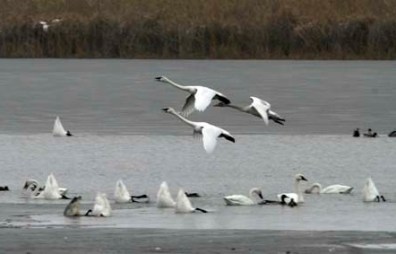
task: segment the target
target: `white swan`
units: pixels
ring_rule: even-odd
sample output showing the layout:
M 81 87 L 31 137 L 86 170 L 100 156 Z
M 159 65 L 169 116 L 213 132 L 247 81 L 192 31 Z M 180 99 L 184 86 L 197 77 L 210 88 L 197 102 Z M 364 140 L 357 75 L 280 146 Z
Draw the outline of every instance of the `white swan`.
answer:
M 166 83 L 191 94 L 187 97 L 184 105 L 182 109 L 182 115 L 187 116 L 193 112 L 194 110 L 203 111 L 208 107 L 213 99 L 217 99 L 229 105 L 230 101 L 224 94 L 204 86 L 183 86 L 172 81 L 164 76 L 154 78 L 158 81 Z
M 310 194 L 314 193 L 321 194 L 349 194 L 352 192 L 353 188 L 354 187 L 343 185 L 338 184 L 330 185 L 324 188 L 321 187 L 323 186 L 319 183 L 313 183 L 309 188 L 305 190 L 305 193 Z
M 193 127 L 193 130 L 194 128 L 193 134 L 202 134 L 203 140 L 203 146 L 207 153 L 209 153 L 213 152 L 217 143 L 217 138 L 222 137 L 230 141 L 235 143 L 235 138 L 227 131 L 218 127 L 205 122 L 197 122 L 191 121 L 185 118 L 179 114 L 172 108 L 164 108 L 163 110 L 166 112 L 174 115 L 187 124 Z
M 385 202 L 386 201 L 384 197 L 385 196 L 380 195 L 380 194 L 373 181 L 371 177 L 367 178 L 367 179 L 363 189 L 363 201 L 366 202 L 380 202 L 381 200 Z
M 225 200 L 226 205 L 235 206 L 241 206 L 254 205 L 259 203 L 254 201 L 257 195 L 262 202 L 263 198 L 262 191 L 258 188 L 252 188 L 249 192 L 249 197 L 242 195 L 238 194 L 234 195 L 231 195 L 224 197 L 224 202 Z
M 188 198 L 185 193 L 181 188 L 178 193 L 175 208 L 175 212 L 178 213 L 192 213 L 198 211 L 205 213 L 207 213 L 207 211 L 203 209 L 199 208 L 196 208 L 192 207 L 190 200 Z
M 166 182 L 164 182 L 166 181 L 162 182 L 159 189 L 157 193 L 157 207 L 160 208 L 174 208 L 176 204 L 176 203 L 173 199 L 170 193 L 169 188 Z
M 125 185 L 121 179 L 119 179 L 116 183 L 115 191 L 114 192 L 114 196 L 116 203 L 121 203 L 136 202 L 140 202 L 135 199 L 137 199 L 146 198 L 147 200 L 143 202 L 149 202 L 149 199 L 147 195 L 145 194 L 137 196 L 130 195 Z
M 57 116 L 54 123 L 53 130 L 52 132 L 54 137 L 62 137 L 67 136 L 71 136 L 73 135 L 69 132 L 71 131 L 66 131 L 63 126 L 60 120 L 59 116 Z
M 279 201 L 284 202 L 287 204 L 288 204 L 291 202 L 293 202 L 297 204 L 299 203 L 303 203 L 304 201 L 303 193 L 302 192 L 300 186 L 300 182 L 303 181 L 307 181 L 307 179 L 301 174 L 296 174 L 295 177 L 295 183 L 294 187 L 295 189 L 295 193 L 282 193 L 277 195 Z
M 41 199 L 55 200 L 56 199 L 69 199 L 60 193 L 59 190 L 59 186 L 57 181 L 52 173 L 48 176 L 43 190 L 38 189 L 40 188 L 35 188 L 31 196 L 32 198 Z
M 25 194 L 30 192 L 31 193 L 35 192 L 36 194 L 37 195 L 44 190 L 45 186 L 40 186 L 39 182 L 37 180 L 33 179 L 30 179 L 26 180 L 24 185 L 23 188 L 24 192 L 25 190 Z M 63 196 L 65 196 L 67 192 L 68 189 L 67 188 L 59 187 L 58 190 L 59 194 Z M 53 174 L 52 173 L 52 178 L 55 178 Z M 55 180 L 56 182 L 56 179 Z
M 85 216 L 94 216 L 107 217 L 111 215 L 111 207 L 106 195 L 107 194 L 102 193 L 98 193 L 95 199 L 95 201 L 93 209 L 88 210 Z
M 218 107 L 227 107 L 236 109 L 242 112 L 244 112 L 263 119 L 266 124 L 268 125 L 268 120 L 271 120 L 281 125 L 284 125 L 283 121 L 287 121 L 278 114 L 270 109 L 271 105 L 267 102 L 256 97 L 250 97 L 251 101 L 253 102 L 249 105 L 245 106 L 241 106 L 230 104 L 226 104 L 222 102 L 219 103 L 213 106 Z

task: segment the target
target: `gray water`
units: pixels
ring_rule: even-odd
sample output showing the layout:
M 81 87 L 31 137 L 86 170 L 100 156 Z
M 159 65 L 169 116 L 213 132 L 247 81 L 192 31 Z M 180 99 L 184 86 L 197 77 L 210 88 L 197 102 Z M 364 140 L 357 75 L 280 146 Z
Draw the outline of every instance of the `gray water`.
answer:
M 8 185 L 12 191 L 0 193 L 0 226 L 45 227 L 98 227 L 244 229 L 333 230 L 396 231 L 394 217 L 396 194 L 395 157 L 396 139 L 385 137 L 395 126 L 396 107 L 395 62 L 283 61 L 167 61 L 87 60 L 0 60 L 0 158 L 1 172 L 0 185 Z M 160 110 L 164 106 L 182 107 L 186 94 L 162 83 L 154 82 L 154 76 L 165 75 L 183 84 L 206 84 L 226 94 L 235 104 L 248 104 L 251 94 L 268 100 L 276 111 L 287 119 L 285 127 L 271 123 L 267 128 L 260 119 L 230 109 L 210 108 L 205 112 L 192 114 L 190 119 L 210 122 L 229 130 L 236 138 L 236 144 L 221 140 L 213 154 L 206 154 L 199 139 L 194 139 L 189 128 Z M 113 216 L 109 218 L 89 218 L 71 219 L 61 216 L 67 201 L 26 200 L 20 192 L 26 178 L 34 178 L 43 182 L 52 171 L 60 185 L 69 188 L 69 195 L 83 195 L 83 209 L 89 209 L 97 191 L 106 192 L 113 206 Z M 354 189 L 352 195 L 306 195 L 304 204 L 296 208 L 276 206 L 226 207 L 221 197 L 231 194 L 246 194 L 251 187 L 261 187 L 267 199 L 275 199 L 277 193 L 293 191 L 293 178 L 296 173 L 303 173 L 311 183 L 352 185 Z M 208 214 L 177 215 L 170 209 L 160 210 L 155 207 L 155 195 L 160 183 L 166 179 L 174 195 L 180 187 L 191 192 L 198 192 L 204 197 L 191 200 L 194 206 L 210 210 Z M 115 183 L 121 177 L 133 195 L 147 193 L 152 198 L 149 204 L 114 204 L 112 199 Z M 361 190 L 368 175 L 372 177 L 380 191 L 390 201 L 385 203 L 362 203 Z M 60 115 L 64 126 L 76 135 L 71 138 L 55 138 L 50 134 L 55 115 Z M 352 138 L 351 133 L 355 127 L 366 128 L 370 127 L 381 134 L 378 139 Z

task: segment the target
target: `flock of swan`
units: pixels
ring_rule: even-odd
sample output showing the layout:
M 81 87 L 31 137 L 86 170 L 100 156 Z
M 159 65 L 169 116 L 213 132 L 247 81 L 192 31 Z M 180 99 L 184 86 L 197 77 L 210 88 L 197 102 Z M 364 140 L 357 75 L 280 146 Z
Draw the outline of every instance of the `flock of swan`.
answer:
M 271 109 L 271 105 L 267 102 L 256 97 L 250 97 L 252 103 L 246 106 L 233 105 L 230 100 L 223 94 L 210 88 L 202 86 L 183 86 L 165 77 L 156 77 L 157 81 L 169 84 L 190 94 L 185 100 L 181 113 L 170 107 L 164 107 L 163 111 L 173 115 L 184 123 L 193 128 L 193 135 L 202 135 L 203 147 L 207 153 L 213 152 L 216 146 L 218 138 L 223 138 L 231 142 L 235 142 L 235 138 L 227 131 L 209 123 L 192 121 L 186 118 L 194 111 L 205 111 L 214 99 L 220 102 L 214 106 L 220 107 L 228 107 L 261 118 L 267 126 L 270 120 L 283 126 L 285 119 Z M 260 188 L 252 188 L 247 196 L 240 194 L 229 195 L 222 198 L 227 206 L 268 205 L 273 204 L 294 207 L 304 202 L 303 193 L 308 194 L 314 193 L 321 194 L 350 194 L 354 187 L 337 184 L 322 188 L 321 184 L 315 183 L 303 192 L 300 185 L 302 181 L 308 181 L 303 174 L 296 174 L 294 180 L 294 193 L 279 193 L 274 200 L 265 199 Z M 179 189 L 176 199 L 173 199 L 168 186 L 166 182 L 162 182 L 156 195 L 156 207 L 161 208 L 172 208 L 177 213 L 188 213 L 197 212 L 208 213 L 205 209 L 193 207 L 188 197 L 200 197 L 197 193 L 187 194 L 183 189 Z M 67 189 L 59 186 L 54 174 L 50 174 L 42 187 L 36 180 L 28 179 L 23 186 L 24 193 L 28 198 L 53 200 L 60 199 L 67 199 Z M 100 192 L 96 195 L 93 207 L 85 212 L 81 212 L 80 206 L 81 196 L 77 196 L 71 199 L 64 211 L 64 216 L 70 217 L 83 216 L 96 216 L 107 217 L 111 215 L 111 206 L 106 194 Z M 135 196 L 130 194 L 121 179 L 116 182 L 113 200 L 117 203 L 138 202 L 151 202 L 146 194 Z M 363 191 L 363 202 L 377 202 L 386 200 L 379 192 L 371 178 L 367 178 Z M 52 132 L 54 137 L 61 137 L 72 136 L 71 132 L 64 129 L 59 117 L 56 117 Z

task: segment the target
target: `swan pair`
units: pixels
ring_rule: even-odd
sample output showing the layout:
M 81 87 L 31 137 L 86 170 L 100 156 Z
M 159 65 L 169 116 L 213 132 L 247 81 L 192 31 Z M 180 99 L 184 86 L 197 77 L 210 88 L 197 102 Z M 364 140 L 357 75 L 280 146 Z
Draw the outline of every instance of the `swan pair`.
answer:
M 53 130 L 52 132 L 54 137 L 59 137 L 72 136 L 71 132 L 68 130 L 66 131 L 63 126 L 60 120 L 59 116 L 57 116 L 54 123 Z
M 93 208 L 88 210 L 83 216 L 80 212 L 80 204 L 81 196 L 75 197 L 74 197 L 66 207 L 63 214 L 67 217 L 89 216 L 102 217 L 109 217 L 111 214 L 111 207 L 106 195 L 106 194 L 102 193 L 98 193 L 95 198 L 95 202 Z
M 121 179 L 116 182 L 116 185 L 114 195 L 115 200 L 117 203 L 140 202 L 135 199 L 147 198 L 146 202 L 149 202 L 149 199 L 147 195 L 145 194 L 137 196 L 132 196 L 128 191 L 125 185 Z
M 367 178 L 367 179 L 362 192 L 363 192 L 363 201 L 366 202 L 378 202 L 382 201 L 385 202 L 386 200 L 382 194 L 381 196 L 373 181 L 371 177 Z
M 47 178 L 45 185 L 41 187 L 37 181 L 33 179 L 28 179 L 25 183 L 23 187 L 24 191 L 28 193 L 29 193 L 31 198 L 40 199 L 46 199 L 50 200 L 61 199 L 70 199 L 65 196 L 68 189 L 64 188 L 60 188 L 56 179 L 54 175 L 51 173 Z
M 349 194 L 352 192 L 353 188 L 354 187 L 343 185 L 338 184 L 330 185 L 324 188 L 321 187 L 323 186 L 319 183 L 313 183 L 309 188 L 305 190 L 305 193 L 310 194 L 316 193 L 317 194 Z
M 194 212 L 199 211 L 203 213 L 207 213 L 207 211 L 203 209 L 199 208 L 195 208 L 192 206 L 190 201 L 187 196 L 187 193 L 182 190 L 184 189 L 179 189 L 177 196 L 176 203 L 173 199 L 170 193 L 169 188 L 166 182 L 162 182 L 159 189 L 157 193 L 157 207 L 160 208 L 174 208 L 176 213 L 190 213 Z M 198 195 L 194 192 L 192 196 L 196 196 Z

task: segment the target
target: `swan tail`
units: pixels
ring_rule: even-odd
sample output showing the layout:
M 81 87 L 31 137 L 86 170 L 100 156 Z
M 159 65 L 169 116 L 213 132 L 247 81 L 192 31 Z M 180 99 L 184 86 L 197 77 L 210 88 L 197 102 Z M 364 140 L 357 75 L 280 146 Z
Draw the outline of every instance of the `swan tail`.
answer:
M 203 213 L 208 213 L 208 211 L 200 208 L 195 208 L 195 211 L 199 211 Z

